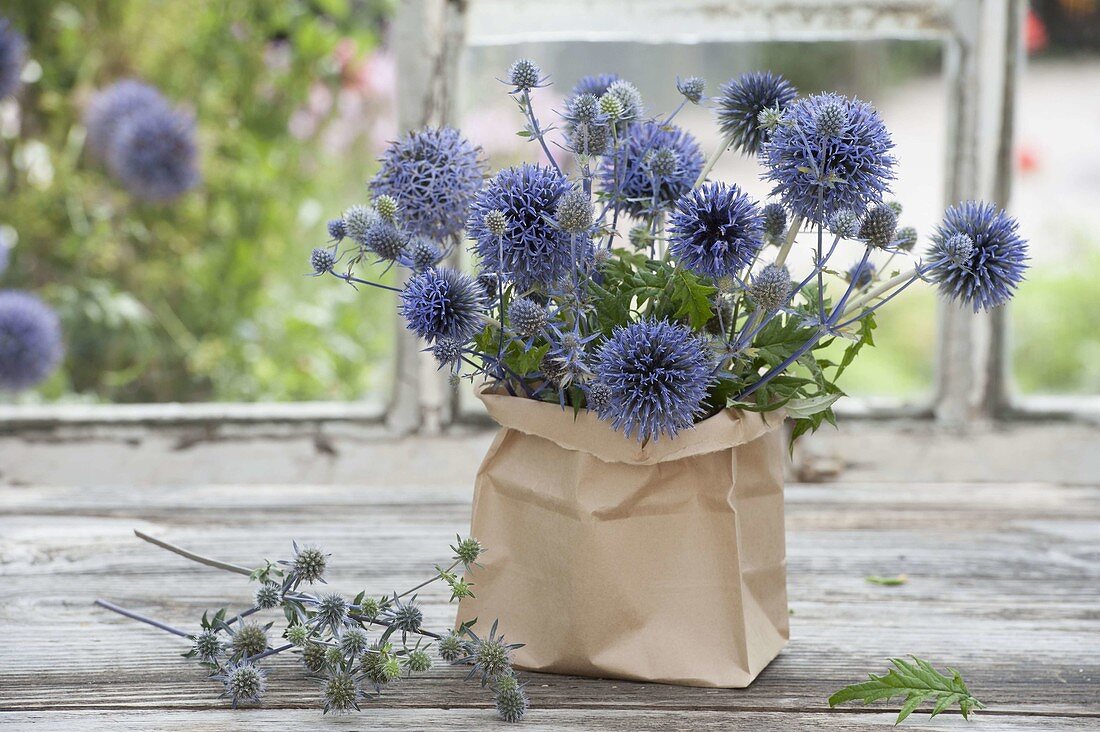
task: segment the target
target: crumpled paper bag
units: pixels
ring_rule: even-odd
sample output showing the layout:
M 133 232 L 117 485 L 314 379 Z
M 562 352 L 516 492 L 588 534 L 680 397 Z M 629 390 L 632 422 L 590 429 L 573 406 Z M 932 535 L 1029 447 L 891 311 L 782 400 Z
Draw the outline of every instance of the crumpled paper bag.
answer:
M 475 597 L 461 599 L 457 623 L 480 617 L 476 632 L 497 618 L 508 641 L 527 644 L 514 652 L 517 669 L 708 687 L 746 687 L 779 652 L 789 639 L 784 534 L 782 416 L 727 410 L 676 436 L 641 446 L 586 411 L 562 410 L 559 406 L 482 390 L 478 395 L 501 428 L 483 460 L 476 479 L 471 534 L 488 548 L 468 574 Z

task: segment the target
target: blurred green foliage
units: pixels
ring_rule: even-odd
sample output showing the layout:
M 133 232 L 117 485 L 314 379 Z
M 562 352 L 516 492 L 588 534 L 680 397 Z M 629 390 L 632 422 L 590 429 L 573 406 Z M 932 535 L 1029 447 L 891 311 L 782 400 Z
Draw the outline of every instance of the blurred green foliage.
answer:
M 315 84 L 339 88 L 341 69 L 332 56 L 337 44 L 351 42 L 359 55 L 375 46 L 387 8 L 380 0 L 163 0 L 101 0 L 95 1 L 17 0 L 5 3 L 3 12 L 26 37 L 42 76 L 23 88 L 17 134 L 0 139 L 0 224 L 13 227 L 20 239 L 1 285 L 35 289 L 57 307 L 63 319 L 68 351 L 65 368 L 39 391 L 43 396 L 112 401 L 168 401 L 355 398 L 378 386 L 383 375 L 369 368 L 392 341 L 392 299 L 306 278 L 309 249 L 325 240 L 324 218 L 363 198 L 369 156 L 364 144 L 327 155 L 315 140 L 294 138 L 287 124 Z M 131 199 L 85 154 L 81 113 L 94 91 L 127 76 L 150 81 L 197 116 L 203 184 L 170 205 L 141 204 Z

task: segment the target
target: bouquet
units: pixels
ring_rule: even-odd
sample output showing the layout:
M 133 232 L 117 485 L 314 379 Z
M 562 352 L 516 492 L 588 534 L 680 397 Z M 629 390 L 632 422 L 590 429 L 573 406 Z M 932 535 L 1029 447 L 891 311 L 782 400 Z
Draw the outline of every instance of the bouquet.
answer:
M 519 134 L 540 146 L 545 162 L 507 167 L 486 180 L 479 149 L 450 127 L 415 130 L 389 146 L 371 183 L 372 204 L 353 206 L 328 226 L 332 241 L 310 255 L 314 273 L 396 291 L 407 327 L 421 337 L 452 379 L 481 377 L 497 392 L 593 412 L 629 438 L 647 443 L 670 437 L 727 408 L 768 413 L 783 408 L 794 421 L 793 439 L 834 419 L 833 404 L 844 394 L 836 382 L 864 346 L 872 345 L 876 311 L 918 281 L 930 283 L 946 298 L 982 311 L 1010 300 L 1025 273 L 1028 255 L 1016 221 L 991 203 L 969 201 L 948 207 L 922 258 L 915 256 L 919 236 L 912 227 L 898 227 L 900 204 L 886 199 L 896 172 L 891 136 L 877 111 L 864 101 L 835 94 L 800 96 L 790 82 L 773 73 L 752 71 L 728 82 L 708 101 L 700 77 L 676 81 L 683 101 L 669 115 L 649 115 L 637 87 L 613 74 L 585 77 L 572 89 L 554 125 L 539 120 L 530 93 L 549 82 L 532 60 L 514 61 L 504 81 L 526 124 Z M 768 202 L 755 201 L 736 184 L 710 180 L 708 174 L 728 149 L 756 157 L 771 188 Z M 723 141 L 708 159 L 693 136 L 674 124 L 685 105 L 711 103 Z M 361 277 L 359 268 L 377 264 L 409 268 L 409 278 L 400 289 Z M 442 263 L 467 240 L 477 262 L 472 274 Z M 813 253 L 808 271 L 793 273 L 787 262 L 797 247 Z M 824 350 L 838 338 L 848 345 L 835 361 Z

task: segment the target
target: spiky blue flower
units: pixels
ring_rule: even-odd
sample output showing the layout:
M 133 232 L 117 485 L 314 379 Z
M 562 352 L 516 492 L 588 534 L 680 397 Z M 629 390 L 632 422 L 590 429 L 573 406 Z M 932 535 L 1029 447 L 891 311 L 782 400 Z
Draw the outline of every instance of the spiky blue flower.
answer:
M 266 582 L 256 590 L 254 602 L 256 606 L 262 609 L 269 609 L 277 607 L 282 603 L 283 595 L 281 587 L 278 583 L 272 582 Z
M 325 583 L 324 576 L 329 555 L 319 548 L 311 546 L 299 547 L 296 542 L 292 542 L 294 556 L 292 560 L 279 560 L 279 564 L 289 567 L 288 586 L 291 589 L 297 588 L 302 582 L 313 584 L 317 582 Z
M 748 72 L 722 85 L 717 101 L 717 116 L 720 130 L 724 138 L 730 141 L 730 145 L 748 155 L 756 155 L 768 133 L 760 124 L 759 115 L 765 110 L 772 109 L 785 110 L 797 97 L 797 89 L 782 77 L 769 72 Z
M 388 146 L 380 159 L 381 167 L 370 183 L 374 193 L 392 196 L 398 202 L 402 223 L 410 232 L 437 240 L 456 234 L 462 229 L 470 204 L 483 183 L 483 165 L 480 159 L 480 148 L 467 141 L 457 130 L 449 127 L 423 129 L 408 134 Z
M 399 598 L 395 597 L 390 605 L 382 615 L 382 620 L 392 627 L 407 633 L 416 632 L 421 628 L 423 621 L 423 613 L 419 606 L 415 604 L 415 596 L 407 602 L 402 602 Z
M 84 115 L 86 130 L 86 143 L 90 151 L 101 159 L 106 159 L 120 124 L 131 116 L 151 110 L 168 110 L 170 106 L 167 101 L 155 87 L 135 79 L 124 79 L 113 84 L 96 93 L 92 99 Z
M 350 713 L 350 711 L 360 709 L 359 703 L 363 697 L 363 691 L 355 677 L 344 671 L 339 671 L 328 674 L 322 681 L 323 713 L 338 715 Z
M 377 218 L 366 227 L 360 243 L 367 249 L 375 254 L 384 261 L 393 261 L 401 259 L 405 251 L 407 243 L 406 237 L 392 222 Z M 422 237 L 416 237 L 418 241 L 424 241 Z M 423 267 L 417 267 L 413 269 L 423 269 Z M 438 260 L 438 255 L 432 262 Z
M 397 261 L 415 272 L 419 272 L 435 266 L 443 258 L 443 253 L 435 243 L 423 236 L 414 236 L 399 253 Z
M 0 17 L 0 100 L 12 95 L 18 90 L 26 52 L 26 44 L 21 34 L 15 31 L 10 22 L 6 18 Z
M 466 655 L 462 637 L 452 631 L 450 631 L 439 640 L 438 647 L 438 653 L 443 660 L 449 662 L 454 662 Z
M 349 606 L 347 600 L 338 594 L 330 593 L 317 598 L 314 608 L 314 622 L 321 626 L 328 626 L 334 634 L 343 626 L 348 619 Z
M 173 109 L 148 107 L 125 117 L 114 132 L 106 157 L 108 171 L 136 198 L 148 201 L 166 201 L 176 198 L 197 185 L 200 179 L 197 164 L 198 153 L 193 118 L 189 115 Z
M 342 652 L 347 655 L 357 656 L 366 650 L 370 645 L 370 640 L 366 631 L 359 627 L 355 626 L 342 628 L 339 638 L 339 646 Z
M 897 215 L 891 207 L 885 204 L 874 204 L 868 208 L 860 224 L 859 237 L 868 244 L 877 247 L 886 247 L 892 243 L 896 229 Z
M 225 649 L 225 645 L 220 636 L 214 629 L 204 629 L 197 634 L 190 636 L 193 644 L 192 649 L 192 653 L 199 658 L 200 662 L 209 663 L 216 662 Z
M 463 352 L 463 344 L 453 339 L 444 337 L 437 339 L 430 349 L 440 367 L 452 364 L 459 360 Z
M 875 265 L 869 261 L 864 261 L 855 264 L 847 271 L 847 277 L 850 282 L 854 282 L 854 289 L 861 290 L 869 286 L 875 277 L 876 269 Z
M 967 201 L 948 208 L 943 221 L 933 232 L 926 273 L 946 297 L 971 305 L 975 311 L 992 309 L 1008 301 L 1024 278 L 1028 259 L 1027 242 L 1018 234 L 1018 222 L 1003 210 L 990 203 Z M 971 246 L 967 247 L 959 235 L 970 238 Z
M 310 264 L 315 274 L 323 274 L 332 270 L 336 262 L 336 256 L 334 252 L 324 247 L 317 247 L 312 250 L 310 257 Z
M 618 74 L 611 73 L 583 76 L 575 85 L 570 94 L 571 98 L 585 94 L 590 94 L 598 98 L 605 94 L 610 86 L 621 78 Z
M 483 288 L 470 276 L 451 268 L 443 267 L 427 269 L 408 280 L 400 296 L 400 310 L 407 323 L 407 327 L 429 342 L 445 336 L 460 343 L 466 343 L 482 328 L 485 316 L 486 300 Z
M 233 709 L 241 703 L 259 703 L 266 689 L 266 670 L 261 669 L 250 663 L 242 663 L 228 666 L 218 674 L 211 676 L 211 679 L 221 681 L 225 687 L 222 696 L 230 698 Z
M 331 240 L 339 242 L 343 240 L 347 234 L 345 225 L 342 219 L 332 219 L 327 222 L 327 230 Z
M 0 292 L 0 389 L 16 391 L 34 386 L 46 378 L 54 371 L 62 356 L 62 336 L 59 320 L 56 314 L 35 295 L 23 291 L 8 290 Z
M 671 252 L 679 264 L 697 273 L 716 278 L 733 275 L 749 264 L 762 246 L 763 234 L 763 219 L 755 203 L 738 186 L 717 182 L 708 182 L 680 198 L 670 219 L 670 238 Z
M 528 700 L 524 689 L 513 676 L 506 676 L 498 680 L 495 685 L 494 703 L 499 717 L 504 721 L 510 723 L 516 723 L 522 720 L 528 709 Z
M 467 225 L 469 236 L 474 239 L 484 270 L 502 272 L 505 277 L 513 280 L 521 291 L 537 284 L 549 284 L 569 273 L 573 264 L 574 249 L 580 258 L 589 249 L 587 239 L 581 247 L 574 246 L 570 235 L 554 224 L 554 218 L 559 200 L 570 188 L 570 183 L 560 171 L 550 167 L 526 164 L 501 170 L 476 196 Z M 507 224 L 503 236 L 499 237 L 489 230 L 485 219 L 491 211 L 503 212 Z
M 762 209 L 763 227 L 765 235 L 773 239 L 777 239 L 786 234 L 787 222 L 787 216 L 786 211 L 781 204 L 775 203 L 769 203 Z
M 598 413 L 603 411 L 610 405 L 612 396 L 612 391 L 607 385 L 599 381 L 593 381 L 587 385 L 585 394 L 586 398 L 586 407 L 590 410 Z
M 599 174 L 605 191 L 618 191 L 620 206 L 629 213 L 638 216 L 671 206 L 683 195 L 689 191 L 702 170 L 705 160 L 702 152 L 694 137 L 676 126 L 667 126 L 649 121 L 630 125 L 620 146 L 602 160 Z M 673 152 L 678 163 L 674 170 L 658 176 L 653 169 L 653 152 L 666 148 Z
M 509 323 L 516 334 L 525 339 L 535 338 L 547 324 L 548 314 L 544 306 L 526 297 L 520 297 L 510 301 L 507 312 Z
M 763 177 L 774 184 L 771 194 L 780 197 L 787 208 L 814 223 L 826 222 L 834 212 L 847 208 L 860 215 L 873 203 L 880 201 L 894 175 L 893 142 L 878 113 L 867 103 L 833 94 L 820 94 L 798 101 L 788 108 L 781 121 L 761 148 L 760 159 L 766 170 Z M 847 113 L 839 135 L 822 135 L 817 129 L 817 113 L 825 106 L 843 105 Z
M 767 312 L 773 312 L 784 306 L 789 298 L 792 285 L 791 277 L 786 266 L 772 263 L 766 266 L 753 278 L 748 291 L 758 307 Z
M 677 90 L 689 101 L 694 104 L 698 104 L 702 101 L 706 83 L 704 79 L 696 76 L 692 76 L 682 80 L 677 79 Z
M 521 58 L 514 61 L 509 68 L 508 75 L 508 81 L 515 91 L 526 91 L 539 86 L 542 82 L 542 76 L 540 68 L 531 59 Z
M 269 648 L 266 628 L 258 624 L 246 623 L 235 630 L 231 630 L 231 646 L 235 656 L 246 658 L 262 653 Z
M 699 415 L 712 378 L 713 364 L 701 340 L 685 325 L 650 319 L 624 326 L 618 326 L 600 348 L 596 369 L 598 379 L 612 390 L 610 404 L 598 415 L 629 437 L 634 436 L 639 441 L 657 440 L 662 434 L 672 438 L 681 430 L 692 426 Z

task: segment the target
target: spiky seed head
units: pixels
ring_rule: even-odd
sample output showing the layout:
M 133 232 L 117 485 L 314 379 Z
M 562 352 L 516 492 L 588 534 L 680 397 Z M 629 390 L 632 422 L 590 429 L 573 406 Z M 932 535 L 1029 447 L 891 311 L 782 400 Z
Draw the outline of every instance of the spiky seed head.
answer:
M 483 289 L 487 300 L 491 301 L 495 299 L 498 293 L 499 283 L 499 279 L 496 273 L 492 272 L 480 272 L 477 278 L 478 283 Z
M 234 652 L 245 657 L 249 657 L 264 652 L 268 647 L 268 642 L 266 630 L 262 625 L 248 623 L 244 625 L 233 634 L 231 642 Z
M 464 647 L 463 642 L 461 637 L 452 631 L 441 638 L 438 644 L 438 651 L 440 658 L 448 662 L 454 662 L 468 654 Z
M 377 221 L 377 215 L 374 210 L 364 205 L 353 205 L 344 212 L 343 219 L 345 234 L 358 242 L 366 244 L 367 230 Z
M 572 122 L 576 124 L 592 124 L 598 121 L 600 113 L 600 102 L 596 95 L 589 93 L 585 93 L 575 97 L 570 100 L 569 109 L 569 116 Z
M 402 671 L 399 659 L 395 655 L 385 659 L 381 667 L 381 674 L 386 682 L 396 681 L 400 678 Z
M 365 236 L 361 243 L 365 248 L 373 252 L 381 259 L 385 261 L 393 261 L 401 257 L 405 249 L 406 237 L 391 221 L 377 220 L 367 230 Z
M 958 233 L 951 236 L 944 241 L 943 248 L 946 258 L 955 264 L 967 268 L 970 264 L 975 252 L 975 246 L 972 238 L 964 233 Z
M 373 620 L 378 617 L 380 610 L 380 605 L 377 599 L 372 597 L 368 597 L 360 602 L 360 615 L 361 615 L 368 620 Z
M 897 217 L 901 216 L 903 210 L 903 206 L 898 200 L 892 200 L 885 203 L 890 207 L 894 212 Z
M 342 630 L 339 640 L 339 646 L 341 651 L 346 655 L 351 655 L 358 656 L 369 647 L 370 643 L 367 633 L 362 629 L 358 627 L 349 627 Z
M 620 112 L 614 118 L 620 120 L 628 121 L 640 119 L 644 113 L 644 106 L 642 97 L 636 86 L 628 81 L 620 79 L 611 83 L 608 87 L 605 96 L 611 96 L 619 102 Z
M 588 196 L 582 190 L 571 190 L 563 195 L 558 202 L 556 212 L 557 223 L 563 230 L 572 233 L 584 232 L 591 228 L 593 221 L 593 209 Z
M 848 209 L 842 209 L 835 212 L 831 217 L 828 224 L 829 230 L 835 235 L 845 239 L 854 238 L 858 232 L 860 221 L 858 216 L 852 211 Z
M 649 153 L 648 160 L 648 164 L 652 175 L 660 177 L 668 177 L 674 175 L 679 167 L 679 158 L 677 152 L 673 149 L 669 147 L 661 147 Z
M 405 632 L 415 632 L 420 629 L 423 622 L 423 611 L 411 601 L 406 603 L 398 600 L 384 613 L 383 618 L 392 627 Z
M 347 234 L 344 224 L 343 219 L 333 219 L 328 221 L 327 228 L 330 238 L 338 242 L 343 240 Z
M 677 89 L 687 100 L 694 104 L 699 104 L 702 100 L 706 83 L 704 79 L 696 76 L 692 76 L 682 80 L 677 79 Z
M 322 644 L 314 642 L 308 642 L 303 646 L 301 655 L 303 663 L 307 669 L 315 673 L 319 672 L 325 668 L 326 662 L 327 647 Z
M 338 667 L 344 662 L 344 654 L 341 648 L 337 646 L 326 647 L 325 658 L 325 662 L 328 667 Z
M 375 643 L 361 658 L 361 666 L 363 674 L 377 688 L 400 678 L 401 668 L 399 660 L 393 655 L 390 644 L 381 644 Z
M 274 608 L 280 605 L 282 601 L 282 590 L 279 584 L 272 582 L 267 582 L 257 589 L 255 596 L 255 604 L 262 609 L 269 609 Z
M 593 254 L 593 265 L 598 268 L 610 262 L 614 256 L 611 250 L 602 247 L 595 250 Z
M 373 202 L 375 210 L 379 216 L 381 218 L 392 223 L 395 219 L 398 209 L 398 202 L 392 195 L 384 194 L 376 197 Z
M 401 301 L 400 310 L 406 321 L 406 327 L 431 343 L 442 336 L 465 343 L 482 330 L 485 320 L 486 297 L 483 288 L 470 276 L 451 267 L 426 268 L 407 282 L 400 296 Z
M 309 639 L 310 631 L 306 626 L 299 623 L 287 627 L 284 635 L 288 642 L 294 646 L 299 648 L 305 645 Z
M 772 240 L 777 240 L 786 233 L 787 221 L 787 216 L 786 211 L 781 204 L 775 203 L 770 203 L 764 206 L 762 213 L 764 234 Z
M 877 204 L 870 207 L 860 223 L 859 238 L 876 247 L 887 247 L 893 240 L 897 222 L 897 216 L 889 206 L 884 204 Z
M 764 132 L 765 134 L 770 133 L 780 124 L 782 118 L 783 110 L 777 106 L 773 106 L 761 110 L 757 116 L 758 129 Z
M 847 111 L 844 105 L 834 101 L 823 105 L 816 110 L 815 123 L 817 134 L 826 139 L 837 137 L 847 123 Z
M 418 273 L 434 266 L 443 258 L 443 253 L 435 243 L 425 237 L 415 236 L 406 247 L 398 261 Z
M 336 261 L 336 257 L 335 253 L 326 248 L 319 247 L 313 249 L 310 256 L 310 263 L 313 270 L 316 274 L 323 274 L 332 270 Z
M 774 312 L 785 305 L 789 296 L 792 282 L 787 268 L 782 265 L 769 264 L 760 271 L 753 279 L 749 289 L 751 297 L 764 312 Z
M 618 120 L 624 116 L 624 108 L 622 103 L 618 96 L 609 94 L 605 94 L 599 98 L 599 105 L 601 113 L 606 116 L 611 120 Z
M 514 61 L 510 66 L 508 76 L 510 84 L 517 90 L 526 91 L 538 86 L 540 81 L 541 71 L 537 65 L 529 59 L 522 58 Z
M 494 236 L 498 237 L 503 236 L 507 229 L 509 224 L 508 219 L 505 213 L 498 209 L 494 209 L 487 212 L 484 217 L 484 225 L 487 231 Z
M 348 604 L 346 600 L 338 594 L 332 593 L 321 596 L 315 608 L 316 616 L 322 624 L 335 628 L 342 626 L 347 618 Z
M 247 663 L 233 667 L 226 672 L 224 679 L 226 694 L 231 698 L 234 705 L 243 702 L 255 703 L 260 701 L 266 689 L 266 681 L 265 674 L 252 664 Z
M 301 549 L 296 553 L 293 563 L 293 571 L 297 579 L 312 584 L 323 579 L 327 564 L 327 555 L 317 547 L 308 546 Z
M 359 702 L 362 696 L 362 691 L 359 685 L 351 674 L 341 671 L 330 675 L 324 680 L 323 691 L 324 705 L 323 709 L 324 713 L 344 714 L 359 709 Z
M 195 635 L 193 639 L 193 650 L 200 660 L 204 662 L 215 662 L 224 650 L 224 643 L 219 635 L 214 630 L 206 629 Z
M 895 232 L 894 243 L 901 251 L 912 251 L 918 241 L 918 232 L 914 227 L 909 226 L 900 228 Z
M 463 348 L 461 343 L 454 339 L 445 337 L 439 339 L 432 345 L 431 350 L 433 355 L 441 367 L 458 361 L 461 357 Z
M 716 102 L 718 123 L 723 136 L 733 147 L 748 155 L 755 155 L 765 140 L 769 129 L 761 123 L 761 113 L 772 108 L 783 112 L 797 98 L 797 89 L 786 80 L 769 72 L 749 72 L 729 81 L 720 88 Z
M 485 678 L 494 679 L 502 675 L 511 674 L 511 653 L 509 649 L 501 638 L 488 637 L 476 642 L 472 658 L 477 669 Z
M 484 548 L 476 538 L 472 537 L 468 537 L 459 541 L 456 546 L 452 547 L 456 559 L 460 560 L 464 565 L 468 567 L 473 564 L 484 551 Z
M 525 691 L 516 683 L 507 682 L 502 684 L 498 682 L 495 694 L 495 706 L 499 717 L 505 722 L 516 723 L 522 720 L 526 713 L 529 705 Z
M 557 387 L 561 385 L 563 379 L 566 375 L 566 370 L 564 365 L 559 359 L 552 358 L 548 355 L 542 358 L 539 365 L 539 369 L 547 381 L 553 386 Z
M 510 303 L 508 309 L 508 319 L 513 329 L 520 337 L 525 339 L 537 336 L 547 324 L 548 316 L 546 309 L 541 305 L 526 297 L 519 297 Z
M 587 408 L 598 413 L 606 409 L 610 404 L 612 395 L 610 387 L 603 383 L 598 381 L 594 381 L 588 385 L 586 397 Z
M 425 651 L 417 649 L 410 652 L 405 660 L 405 668 L 411 673 L 423 673 L 430 669 L 432 665 L 431 657 Z

